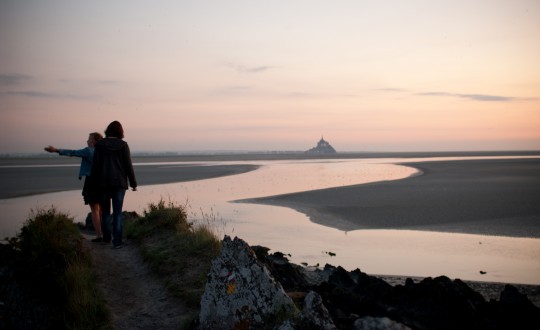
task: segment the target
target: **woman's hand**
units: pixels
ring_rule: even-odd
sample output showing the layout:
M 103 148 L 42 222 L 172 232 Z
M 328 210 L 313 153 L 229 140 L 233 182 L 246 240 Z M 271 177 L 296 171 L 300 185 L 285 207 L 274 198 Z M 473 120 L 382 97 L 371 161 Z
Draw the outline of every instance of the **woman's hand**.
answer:
M 49 146 L 43 149 L 46 151 L 52 153 L 57 153 L 58 151 L 58 149 L 52 146 Z

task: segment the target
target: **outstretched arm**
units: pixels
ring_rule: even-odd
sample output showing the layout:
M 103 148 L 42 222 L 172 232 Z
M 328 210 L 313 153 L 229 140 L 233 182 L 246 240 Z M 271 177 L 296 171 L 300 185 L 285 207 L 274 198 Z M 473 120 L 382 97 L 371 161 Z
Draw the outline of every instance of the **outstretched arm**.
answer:
M 49 146 L 44 148 L 45 151 L 52 153 L 59 153 L 59 149 L 58 149 L 54 147 L 49 145 Z
M 90 148 L 87 147 L 79 150 L 63 149 L 59 149 L 55 147 L 51 146 L 47 146 L 49 147 L 44 148 L 45 151 L 53 153 L 57 153 L 60 155 L 64 156 L 77 157 L 86 158 L 90 160 L 92 159 L 93 155 L 93 153 Z

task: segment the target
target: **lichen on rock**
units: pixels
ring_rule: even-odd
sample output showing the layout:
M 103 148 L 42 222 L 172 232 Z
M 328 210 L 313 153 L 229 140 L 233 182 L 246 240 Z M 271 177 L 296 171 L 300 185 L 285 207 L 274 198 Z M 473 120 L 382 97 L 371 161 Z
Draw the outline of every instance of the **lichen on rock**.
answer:
M 199 329 L 212 329 L 261 328 L 271 323 L 278 324 L 284 319 L 298 313 L 293 301 L 287 296 L 280 283 L 276 281 L 263 264 L 258 261 L 253 251 L 246 242 L 236 237 L 232 241 L 229 236 L 225 236 L 222 245 L 220 256 L 213 260 L 204 293 L 201 299 L 201 309 L 199 317 Z

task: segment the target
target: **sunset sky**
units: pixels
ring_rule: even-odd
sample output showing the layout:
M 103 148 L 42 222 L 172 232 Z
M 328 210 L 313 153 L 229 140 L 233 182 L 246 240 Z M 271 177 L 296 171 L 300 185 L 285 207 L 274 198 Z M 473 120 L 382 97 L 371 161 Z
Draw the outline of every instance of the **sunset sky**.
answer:
M 540 0 L 491 0 L 329 1 L 310 0 L 120 1 L 0 0 L 0 154 L 41 152 L 46 145 L 76 149 L 84 147 L 88 132 L 102 132 L 110 121 L 120 120 L 132 151 L 289 150 L 308 150 L 323 136 L 339 151 L 536 150 L 540 150 Z

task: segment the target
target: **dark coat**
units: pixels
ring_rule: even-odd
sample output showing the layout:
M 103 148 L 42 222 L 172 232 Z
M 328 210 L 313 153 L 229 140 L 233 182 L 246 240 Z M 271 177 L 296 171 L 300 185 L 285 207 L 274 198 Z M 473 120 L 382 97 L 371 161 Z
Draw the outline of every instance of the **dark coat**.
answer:
M 121 188 L 128 189 L 128 178 L 129 180 L 129 185 L 133 188 L 137 187 L 137 184 L 131 159 L 130 150 L 128 144 L 121 139 L 108 137 L 99 141 L 95 144 L 95 148 L 91 176 L 99 188 L 104 190 Z

